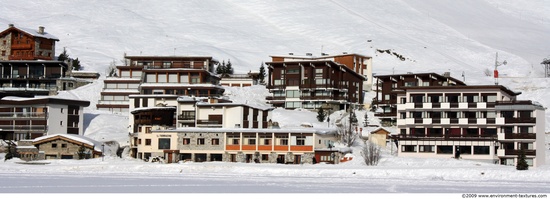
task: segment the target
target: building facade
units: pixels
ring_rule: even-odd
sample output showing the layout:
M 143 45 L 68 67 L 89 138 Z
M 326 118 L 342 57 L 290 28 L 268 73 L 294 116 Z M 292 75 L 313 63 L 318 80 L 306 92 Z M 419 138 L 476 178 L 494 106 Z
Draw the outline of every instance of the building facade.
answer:
M 125 113 L 129 112 L 129 95 L 142 94 L 166 94 L 183 95 L 201 97 L 213 97 L 222 96 L 224 89 L 219 84 L 219 78 L 212 73 L 213 67 L 215 61 L 210 57 L 202 56 L 176 56 L 172 57 L 152 56 L 126 56 L 126 66 L 117 66 L 118 74 L 114 77 L 107 77 L 104 81 L 104 87 L 97 105 L 98 110 L 104 110 Z
M 303 61 L 291 61 L 267 62 L 268 70 L 268 80 L 266 86 L 273 95 L 267 97 L 267 102 L 271 104 L 275 107 L 283 107 L 289 109 L 301 108 L 308 109 L 317 109 L 324 105 L 337 110 L 344 109 L 348 103 L 363 104 L 363 81 L 365 81 L 365 77 L 348 68 L 344 65 L 331 61 L 305 60 Z
M 520 94 L 505 88 L 504 86 L 455 86 L 409 87 L 397 96 L 397 127 L 400 134 L 394 137 L 398 140 L 399 156 L 411 157 L 448 158 L 452 157 L 508 165 L 516 165 L 518 154 L 522 148 L 526 155 L 526 160 L 530 166 L 539 166 L 545 163 L 545 108 L 530 101 L 520 101 L 515 98 Z
M 327 157 L 316 157 L 316 151 L 320 148 L 326 149 L 327 140 L 334 142 L 335 135 L 311 128 L 297 129 L 282 129 L 274 128 L 274 124 L 271 120 L 271 107 L 258 107 L 245 104 L 232 103 L 226 100 L 209 98 L 203 99 L 184 96 L 180 97 L 173 95 L 131 95 L 130 100 L 132 107 L 132 116 L 129 117 L 131 133 L 131 153 L 133 157 L 148 160 L 153 157 L 161 157 L 168 162 L 191 161 L 261 162 L 280 163 L 312 163 L 315 159 L 329 161 Z M 316 145 L 317 141 L 324 145 Z
M 353 53 L 354 54 L 348 54 L 346 51 L 341 54 L 337 55 L 331 55 L 324 53 L 321 54 L 321 56 L 314 56 L 311 53 L 307 53 L 306 56 L 298 56 L 293 53 L 289 53 L 289 55 L 272 55 L 272 62 L 297 61 L 308 60 L 326 60 L 335 62 L 343 65 L 347 67 L 357 73 L 364 76 L 365 80 L 362 88 L 365 90 L 370 90 L 372 86 L 373 75 L 372 72 L 372 57 L 367 56 Z
M 30 139 L 51 134 L 68 134 L 83 135 L 83 107 L 89 106 L 90 102 L 88 101 L 64 99 L 50 97 L 32 98 L 4 97 L 0 102 L 0 135 L 0 139 L 11 140 L 17 140 Z
M 59 90 L 64 90 L 64 87 L 58 86 L 58 81 L 64 77 L 68 67 L 66 63 L 61 61 L 34 61 L 0 61 L 0 91 L 3 91 L 6 95 L 28 97 L 32 97 L 38 95 L 56 95 Z
M 397 96 L 403 93 L 405 88 L 419 86 L 423 87 L 442 86 L 462 86 L 467 85 L 461 81 L 451 77 L 447 74 L 441 75 L 434 73 L 422 73 L 414 74 L 375 75 L 375 86 L 376 95 L 374 99 L 372 99 L 372 105 L 377 109 L 375 115 L 381 119 L 382 125 L 387 126 L 395 125 L 397 114 Z
M 55 43 L 60 40 L 53 35 L 44 31 L 45 28 L 41 26 L 36 30 L 16 27 L 10 23 L 8 28 L 0 33 L 0 60 L 54 60 L 55 56 Z

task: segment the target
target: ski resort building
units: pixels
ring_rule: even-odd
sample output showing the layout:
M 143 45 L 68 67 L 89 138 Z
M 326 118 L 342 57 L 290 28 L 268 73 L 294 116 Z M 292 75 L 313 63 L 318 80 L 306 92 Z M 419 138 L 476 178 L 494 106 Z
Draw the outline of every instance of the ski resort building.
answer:
M 9 140 L 15 140 L 30 139 L 46 135 L 57 134 L 68 134 L 83 135 L 83 107 L 89 106 L 90 102 L 88 101 L 65 99 L 50 97 L 31 98 L 11 97 L 5 97 L 0 100 L 0 139 Z
M 130 126 L 131 132 L 131 153 L 133 157 L 146 160 L 159 156 L 167 162 L 190 161 L 200 162 L 207 161 L 292 163 L 296 164 L 318 162 L 336 162 L 332 153 L 338 153 L 337 148 L 329 151 L 327 143 L 333 143 L 336 137 L 334 130 L 306 128 L 290 129 L 282 129 L 278 127 L 276 122 L 271 121 L 271 107 L 261 107 L 245 104 L 240 104 L 221 99 L 208 98 L 204 99 L 189 97 L 178 97 L 174 95 L 130 95 L 130 105 L 139 105 L 139 107 L 131 107 Z
M 0 33 L 0 60 L 54 60 L 55 54 L 55 43 L 60 40 L 53 35 L 44 31 L 45 28 L 41 26 L 36 29 L 32 29 L 16 27 L 12 24 L 9 24 L 8 28 Z
M 349 103 L 358 104 L 363 104 L 363 83 L 367 78 L 344 65 L 331 60 L 298 60 L 286 61 L 281 61 L 267 62 L 268 74 L 267 88 L 272 95 L 266 98 L 267 102 L 271 104 L 275 107 L 283 107 L 287 109 L 294 109 L 298 108 L 311 109 L 316 109 L 322 106 L 327 106 L 332 109 L 339 110 L 344 109 Z
M 376 75 L 374 75 L 376 96 L 372 100 L 372 105 L 377 109 L 375 114 L 381 121 L 382 125 L 388 126 L 395 125 L 397 114 L 397 103 L 398 105 L 397 96 L 400 94 L 404 93 L 405 88 L 412 87 L 421 87 L 444 86 L 465 86 L 466 84 L 461 81 L 451 77 L 448 73 L 441 75 L 434 73 L 417 73 L 415 74 L 411 73 L 409 74 Z
M 142 94 L 170 94 L 200 97 L 212 97 L 221 96 L 225 90 L 219 85 L 220 78 L 216 76 L 212 73 L 214 64 L 212 57 L 204 56 L 126 56 L 126 65 L 117 67 L 116 75 L 112 75 L 104 80 L 104 87 L 97 105 L 97 110 L 104 110 L 125 113 L 129 112 L 129 95 Z
M 398 143 L 398 155 L 404 157 L 449 158 L 460 158 L 507 165 L 516 165 L 518 154 L 524 152 L 526 156 L 527 163 L 531 166 L 539 166 L 545 163 L 545 108 L 538 104 L 531 101 L 520 101 L 515 98 L 520 94 L 498 85 L 490 85 L 488 86 L 413 86 L 402 88 L 403 92 L 397 93 L 397 127 L 400 134 L 394 137 Z
M 367 91 L 371 89 L 372 85 L 373 76 L 372 71 L 372 57 L 367 56 L 353 53 L 349 55 L 346 51 L 341 54 L 335 55 L 331 55 L 324 53 L 321 54 L 321 56 L 315 56 L 311 53 L 308 53 L 304 56 L 294 55 L 294 53 L 289 53 L 289 55 L 272 55 L 271 57 L 273 62 L 297 61 L 312 60 L 326 60 L 341 64 L 352 70 L 357 73 L 364 76 L 365 80 L 363 84 L 362 88 Z

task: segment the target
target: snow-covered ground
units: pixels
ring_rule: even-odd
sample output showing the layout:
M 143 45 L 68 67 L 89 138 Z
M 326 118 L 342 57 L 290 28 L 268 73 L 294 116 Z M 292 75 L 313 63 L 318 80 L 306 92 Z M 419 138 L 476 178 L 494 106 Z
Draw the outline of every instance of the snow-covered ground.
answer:
M 46 27 L 46 31 L 58 37 L 57 52 L 65 48 L 72 58 L 78 57 L 86 71 L 96 71 L 102 74 L 99 80 L 75 90 L 60 92 L 59 97 L 91 101 L 91 105 L 84 109 L 85 135 L 101 142 L 116 141 L 122 146 L 128 145 L 127 115 L 95 110 L 107 69 L 113 61 L 120 66 L 123 55 L 207 55 L 219 60 L 231 60 L 236 72 L 242 73 L 258 69 L 262 62 L 270 61 L 269 55 L 280 55 L 292 52 L 296 55 L 349 52 L 373 56 L 373 73 L 384 74 L 415 72 L 450 72 L 453 77 L 463 80 L 468 84 L 494 84 L 494 79 L 484 73 L 494 70 L 496 52 L 500 62 L 506 60 L 508 64 L 499 66 L 500 84 L 523 93 L 518 99 L 538 101 L 546 107 L 550 107 L 550 78 L 544 78 L 543 69 L 539 63 L 550 55 L 550 7 L 546 0 L 517 1 L 513 0 L 385 0 L 259 1 L 208 0 L 122 1 L 103 2 L 82 0 L 66 1 L 37 1 L 4 0 L 0 9 L 0 28 L 12 23 L 17 27 L 31 28 Z M 545 166 L 519 172 L 512 167 L 449 159 L 415 159 L 390 156 L 388 150 L 378 166 L 369 167 L 360 162 L 359 147 L 354 147 L 354 161 L 336 165 L 298 165 L 215 163 L 154 164 L 131 159 L 109 156 L 103 161 L 99 159 L 78 161 L 52 160 L 48 165 L 23 165 L 16 159 L 0 163 L 0 193 L 86 192 L 215 193 L 387 193 L 397 192 L 412 193 L 499 193 L 548 193 L 550 182 L 550 167 Z M 320 128 L 329 124 L 315 120 L 316 113 L 300 110 L 293 111 L 274 109 L 273 118 L 283 127 L 291 127 L 307 123 Z M 226 88 L 226 95 L 235 102 L 262 105 L 268 92 L 262 86 L 247 88 Z M 389 49 L 406 57 L 405 62 L 385 53 L 379 53 L 375 49 Z M 346 114 L 340 111 L 332 114 L 331 123 Z M 369 124 L 377 124 L 377 119 L 369 112 Z M 362 123 L 365 111 L 357 111 L 358 120 Z M 550 122 L 550 111 L 546 111 L 546 122 Z M 367 101 L 375 94 L 368 93 Z

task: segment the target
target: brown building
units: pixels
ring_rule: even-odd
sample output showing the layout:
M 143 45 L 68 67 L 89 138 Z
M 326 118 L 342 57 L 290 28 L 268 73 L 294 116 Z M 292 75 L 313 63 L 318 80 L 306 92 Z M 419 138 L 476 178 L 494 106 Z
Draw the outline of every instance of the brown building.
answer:
M 16 27 L 10 23 L 8 28 L 0 33 L 0 60 L 53 60 L 55 56 L 55 42 L 60 40 L 58 38 L 44 31 L 44 27 L 40 26 L 37 30 Z
M 422 87 L 445 86 L 452 86 L 467 85 L 461 81 L 451 77 L 447 74 L 441 75 L 434 73 L 419 73 L 415 74 L 411 73 L 409 74 L 378 75 L 374 76 L 376 83 L 376 97 L 372 99 L 372 106 L 376 106 L 377 110 L 375 116 L 379 117 L 385 126 L 391 125 L 395 125 L 397 114 L 397 109 L 396 105 L 398 104 L 397 95 L 405 92 L 403 88 L 418 86 Z
M 59 134 L 50 135 L 41 137 L 34 139 L 32 143 L 39 151 L 43 151 L 46 159 L 81 159 L 96 158 L 101 157 L 104 144 L 84 136 L 79 135 Z
M 104 88 L 97 106 L 98 110 L 105 110 L 117 112 L 128 112 L 129 104 L 129 95 L 142 94 L 153 94 L 182 95 L 200 97 L 212 97 L 221 96 L 225 90 L 219 85 L 220 78 L 216 76 L 212 73 L 215 61 L 212 57 L 204 56 L 126 56 L 126 66 L 117 66 L 118 71 L 116 77 L 109 77 L 104 80 Z
M 350 103 L 359 104 L 363 104 L 363 83 L 366 79 L 364 76 L 345 66 L 336 62 L 328 60 L 303 60 L 301 61 L 281 61 L 267 62 L 268 70 L 268 80 L 266 86 L 273 95 L 267 97 L 268 103 L 272 104 L 276 107 L 283 107 L 289 109 L 299 108 L 312 109 L 316 109 L 324 105 L 339 110 L 345 108 L 345 105 Z

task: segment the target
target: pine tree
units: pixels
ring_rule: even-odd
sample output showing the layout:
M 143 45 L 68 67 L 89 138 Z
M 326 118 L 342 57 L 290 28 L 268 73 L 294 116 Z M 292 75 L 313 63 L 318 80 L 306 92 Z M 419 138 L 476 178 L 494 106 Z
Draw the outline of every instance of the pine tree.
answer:
M 232 75 L 234 72 L 233 67 L 232 69 L 232 65 L 229 59 L 228 62 L 225 68 L 226 74 L 228 74 Z
M 226 70 L 225 61 L 221 61 L 223 62 L 221 64 L 217 64 L 219 65 L 216 67 L 216 74 L 223 75 L 224 75 Z
M 266 73 L 263 61 L 261 65 L 261 67 L 260 65 L 258 80 L 259 78 L 259 84 L 263 84 L 261 85 L 265 84 L 265 80 L 264 80 L 266 76 Z
M 358 120 L 353 110 L 350 112 L 350 118 L 351 116 L 350 121 L 351 119 L 351 124 L 357 124 Z
M 528 170 L 528 166 L 529 167 L 525 159 L 525 152 L 523 148 L 521 148 L 518 154 L 518 158 L 517 156 L 518 161 L 516 167 L 517 170 Z
M 64 61 L 69 59 L 69 55 L 67 53 L 65 48 L 64 48 L 62 53 L 58 56 L 58 61 Z
M 77 57 L 76 59 L 72 60 L 72 64 L 73 70 L 77 71 L 81 69 L 80 61 L 79 61 Z
M 323 122 L 325 120 L 326 116 L 326 114 L 322 107 L 321 106 L 318 110 L 318 113 L 317 118 L 319 122 Z
M 78 150 L 77 152 L 79 160 L 80 159 L 85 159 L 86 151 L 86 147 L 85 149 L 84 145 L 81 145 Z

